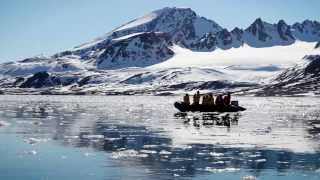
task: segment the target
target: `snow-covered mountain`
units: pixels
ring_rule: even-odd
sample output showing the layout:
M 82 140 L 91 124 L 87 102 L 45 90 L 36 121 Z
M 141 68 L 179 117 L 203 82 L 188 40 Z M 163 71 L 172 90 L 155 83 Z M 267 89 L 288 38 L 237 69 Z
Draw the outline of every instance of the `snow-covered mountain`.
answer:
M 198 15 L 194 11 L 189 8 L 165 8 L 158 10 L 129 22 L 98 38 L 91 42 L 78 46 L 72 50 L 56 54 L 55 57 L 62 57 L 72 55 L 78 56 L 82 60 L 89 62 L 99 69 L 111 69 L 127 67 L 143 67 L 164 61 L 172 57 L 173 52 L 169 50 L 172 44 L 195 51 L 208 52 L 218 49 L 224 49 L 237 48 L 246 44 L 252 47 L 270 47 L 280 45 L 289 45 L 297 41 L 315 42 L 320 40 L 320 30 L 319 23 L 315 21 L 309 21 L 307 20 L 302 23 L 296 23 L 292 26 L 286 24 L 284 20 L 280 20 L 277 24 L 272 24 L 265 22 L 260 18 L 256 19 L 247 29 L 234 28 L 231 32 L 212 21 Z
M 125 24 L 101 37 L 91 42 L 78 46 L 74 50 L 55 55 L 58 57 L 64 56 L 66 53 L 79 56 L 81 58 L 79 59 L 90 60 L 96 65 L 98 69 L 109 69 L 125 67 L 142 67 L 161 62 L 170 58 L 173 54 L 168 48 L 174 44 L 189 48 L 193 47 L 196 48 L 194 44 L 209 33 L 216 34 L 224 30 L 215 22 L 199 16 L 189 8 L 163 8 L 165 9 L 158 10 Z M 158 47 L 154 47 L 156 43 Z M 149 48 L 155 48 L 152 50 Z
M 230 31 L 213 21 L 200 16 L 189 8 L 163 8 L 131 21 L 92 41 L 81 45 L 69 50 L 61 52 L 49 57 L 35 57 L 16 62 L 5 63 L 0 65 L 0 86 L 5 91 L 23 92 L 31 91 L 40 92 L 31 88 L 43 88 L 45 93 L 99 92 L 103 93 L 107 92 L 111 93 L 122 92 L 130 93 L 137 92 L 157 92 L 200 89 L 216 90 L 249 87 L 260 84 L 268 83 L 272 77 L 298 62 L 305 55 L 310 53 L 317 41 L 319 48 L 320 34 L 320 22 L 306 20 L 289 26 L 283 19 L 273 25 L 258 18 L 248 27 L 243 29 L 237 27 Z

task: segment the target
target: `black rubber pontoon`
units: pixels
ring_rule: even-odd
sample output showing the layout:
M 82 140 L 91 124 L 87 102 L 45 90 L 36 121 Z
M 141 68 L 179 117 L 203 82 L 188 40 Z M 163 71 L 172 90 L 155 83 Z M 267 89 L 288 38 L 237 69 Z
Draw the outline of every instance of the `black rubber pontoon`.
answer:
M 182 112 L 186 112 L 190 111 L 193 112 L 197 111 L 204 112 L 232 112 L 245 111 L 246 109 L 240 106 L 235 105 L 231 105 L 223 107 L 218 107 L 214 105 L 201 105 L 203 104 L 195 105 L 188 105 L 183 102 L 175 102 L 174 105 L 178 110 Z

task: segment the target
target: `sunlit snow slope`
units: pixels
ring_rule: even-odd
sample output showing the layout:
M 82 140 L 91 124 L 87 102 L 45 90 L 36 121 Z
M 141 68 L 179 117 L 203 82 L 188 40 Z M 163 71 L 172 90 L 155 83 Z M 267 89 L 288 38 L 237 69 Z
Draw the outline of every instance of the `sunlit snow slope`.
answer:
M 223 50 L 219 49 L 212 52 L 194 52 L 190 50 L 176 46 L 172 47 L 175 55 L 167 61 L 148 67 L 152 69 L 181 68 L 182 67 L 211 68 L 221 72 L 229 76 L 225 76 L 226 79 L 229 78 L 236 81 L 254 81 L 258 83 L 265 82 L 280 72 L 289 67 L 291 67 L 302 61 L 302 58 L 307 54 L 313 54 L 317 52 L 314 48 L 316 43 L 304 42 L 297 42 L 290 46 L 276 46 L 265 48 L 256 48 L 245 45 L 239 48 L 234 48 L 227 50 Z

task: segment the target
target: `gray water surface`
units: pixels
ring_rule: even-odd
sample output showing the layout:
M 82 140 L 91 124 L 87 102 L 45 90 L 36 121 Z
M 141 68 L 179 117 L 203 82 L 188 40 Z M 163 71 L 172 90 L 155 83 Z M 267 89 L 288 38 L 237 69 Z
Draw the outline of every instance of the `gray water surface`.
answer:
M 126 96 L 0 96 L 0 179 L 48 180 L 65 179 L 71 180 L 84 179 L 96 180 L 105 179 L 240 179 L 245 178 L 268 179 L 320 179 L 320 99 L 303 97 L 299 98 L 279 98 L 235 97 L 248 110 L 240 113 L 220 114 L 196 113 L 180 114 L 172 105 L 181 97 Z

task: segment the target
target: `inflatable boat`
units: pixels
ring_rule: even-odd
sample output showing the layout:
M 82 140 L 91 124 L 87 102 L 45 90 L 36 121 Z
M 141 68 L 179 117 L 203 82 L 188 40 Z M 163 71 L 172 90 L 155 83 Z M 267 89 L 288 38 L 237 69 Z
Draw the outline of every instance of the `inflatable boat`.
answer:
M 179 101 L 174 103 L 175 108 L 182 112 L 187 112 L 189 111 L 194 112 L 198 111 L 203 112 L 236 112 L 243 111 L 247 110 L 243 107 L 239 106 L 237 101 L 233 101 L 230 105 L 226 106 L 220 107 L 213 105 L 205 105 L 199 104 L 195 105 L 193 104 L 189 105 Z

